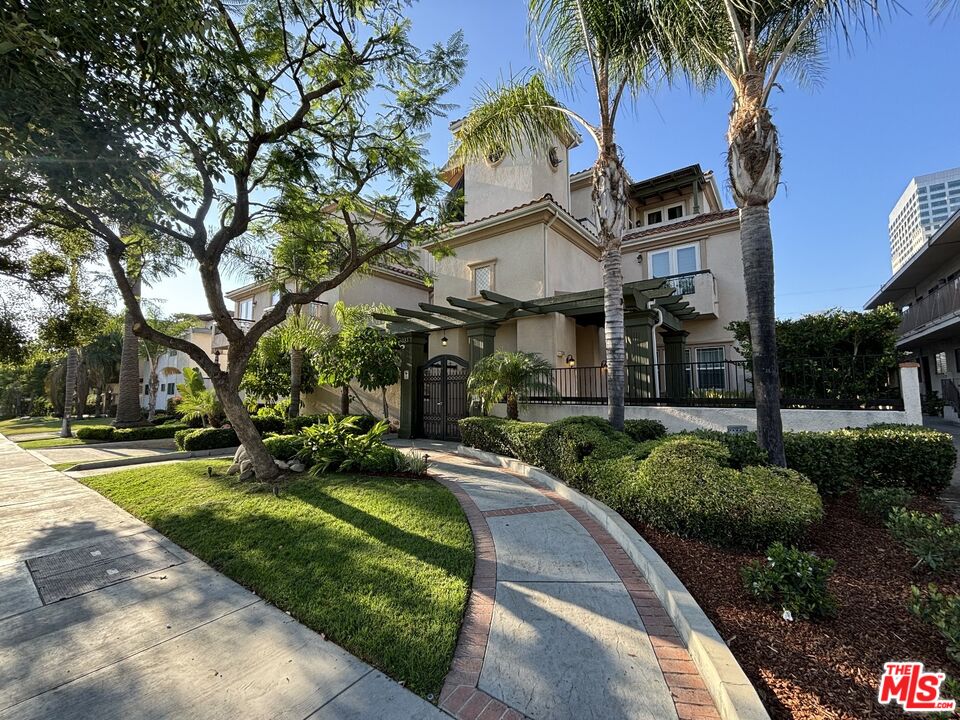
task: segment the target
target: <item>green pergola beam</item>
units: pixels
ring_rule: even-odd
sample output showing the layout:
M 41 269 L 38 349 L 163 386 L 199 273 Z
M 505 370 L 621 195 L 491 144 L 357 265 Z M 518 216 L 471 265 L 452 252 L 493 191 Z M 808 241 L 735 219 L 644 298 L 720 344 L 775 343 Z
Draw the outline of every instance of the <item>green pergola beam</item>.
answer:
M 428 322 L 434 324 L 443 329 L 449 329 L 463 327 L 460 323 L 455 323 L 436 317 L 430 313 L 413 310 L 397 308 L 396 312 L 398 316 L 406 317 Z
M 426 324 L 410 318 L 405 318 L 394 315 L 390 315 L 383 313 L 372 313 L 372 317 L 377 320 L 384 321 L 390 324 L 395 330 L 424 332 L 444 329 L 444 328 Z
M 423 311 L 437 315 L 441 315 L 465 322 L 469 323 L 486 322 L 490 322 L 490 317 L 485 315 L 457 310 L 452 308 L 422 302 L 418 305 Z

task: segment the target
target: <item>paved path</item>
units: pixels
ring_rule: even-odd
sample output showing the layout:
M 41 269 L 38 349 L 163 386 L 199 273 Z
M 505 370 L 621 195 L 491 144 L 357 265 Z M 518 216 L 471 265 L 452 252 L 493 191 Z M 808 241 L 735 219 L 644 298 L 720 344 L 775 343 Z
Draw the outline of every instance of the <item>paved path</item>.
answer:
M 417 443 L 434 461 L 430 472 L 452 489 L 464 507 L 473 530 L 478 555 L 472 591 L 453 666 L 441 694 L 441 707 L 459 718 L 517 718 L 524 715 L 541 720 L 612 720 L 624 718 L 653 720 L 719 718 L 711 698 L 668 615 L 632 561 L 599 524 L 563 498 L 506 471 L 445 452 L 451 445 Z
M 944 491 L 942 498 L 945 504 L 952 510 L 955 520 L 960 521 L 960 457 L 958 457 L 958 462 L 954 469 L 951 485 Z M 923 425 L 950 434 L 960 456 L 960 424 L 938 417 L 924 416 Z
M 67 462 L 83 463 L 137 457 L 152 457 L 171 454 L 177 451 L 174 439 L 141 440 L 135 444 L 124 444 L 118 447 L 111 447 L 112 444 L 80 445 L 52 448 L 45 448 L 30 450 L 34 455 L 47 464 L 51 465 Z
M 441 711 L 201 562 L 90 489 L 45 466 L 37 458 L 0 436 L 0 718 L 78 720 L 289 718 L 293 720 L 432 719 L 446 717 Z

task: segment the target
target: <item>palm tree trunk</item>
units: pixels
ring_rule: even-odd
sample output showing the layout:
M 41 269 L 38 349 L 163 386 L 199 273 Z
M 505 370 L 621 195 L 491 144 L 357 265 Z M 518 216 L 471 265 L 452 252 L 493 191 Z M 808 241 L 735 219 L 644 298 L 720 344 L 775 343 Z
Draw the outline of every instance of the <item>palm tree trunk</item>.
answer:
M 507 393 L 506 402 L 507 418 L 511 420 L 519 420 L 518 401 L 517 394 L 513 392 Z
M 139 340 L 133 332 L 133 319 L 128 310 L 125 315 L 118 388 L 116 417 L 113 424 L 118 427 L 127 427 L 139 425 L 142 420 L 140 401 L 140 367 Z M 139 297 L 140 289 L 140 283 L 139 279 L 134 282 L 134 291 Z
M 295 418 L 299 416 L 301 401 L 302 372 L 304 357 L 304 349 L 293 347 L 290 350 L 290 374 L 291 382 L 290 405 L 288 409 L 288 417 Z
M 79 354 L 77 348 L 70 348 L 67 352 L 65 375 L 65 387 L 63 416 L 60 437 L 67 438 L 72 437 L 71 419 L 71 415 L 76 389 L 77 372 L 79 361 Z
M 758 445 L 766 451 L 770 462 L 780 466 L 786 466 L 780 410 L 780 386 L 776 342 L 773 245 L 768 205 L 775 195 L 780 177 L 780 155 L 777 130 L 771 119 L 769 111 L 761 102 L 763 78 L 758 72 L 745 75 L 735 98 L 728 131 L 728 166 L 735 202 L 740 209 L 742 258 L 752 350 L 753 382 L 756 407 Z
M 340 405 L 341 415 L 350 415 L 350 389 L 348 384 L 341 387 Z
M 151 367 L 151 371 L 150 375 L 149 384 L 148 410 L 147 421 L 152 423 L 155 417 L 157 396 L 160 384 L 157 371 L 155 367 Z
M 387 389 L 385 386 L 381 388 L 382 401 L 383 409 L 383 417 L 385 421 L 390 422 L 389 407 L 387 396 Z
M 626 185 L 625 173 L 620 162 L 616 145 L 610 143 L 601 154 L 594 169 L 593 198 L 598 218 L 602 255 L 604 298 L 604 322 L 608 383 L 608 420 L 617 430 L 624 428 L 625 348 L 622 259 L 621 252 L 622 236 L 625 229 Z

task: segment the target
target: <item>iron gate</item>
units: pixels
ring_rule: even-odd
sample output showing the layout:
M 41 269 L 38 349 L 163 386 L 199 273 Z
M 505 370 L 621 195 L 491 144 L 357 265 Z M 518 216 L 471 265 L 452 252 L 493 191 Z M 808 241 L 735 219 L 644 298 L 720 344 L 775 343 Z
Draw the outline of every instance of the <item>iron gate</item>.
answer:
M 420 385 L 422 434 L 425 438 L 441 440 L 460 440 L 458 420 L 468 415 L 468 406 L 466 384 L 469 373 L 468 362 L 458 357 L 447 354 L 432 359 L 420 369 Z

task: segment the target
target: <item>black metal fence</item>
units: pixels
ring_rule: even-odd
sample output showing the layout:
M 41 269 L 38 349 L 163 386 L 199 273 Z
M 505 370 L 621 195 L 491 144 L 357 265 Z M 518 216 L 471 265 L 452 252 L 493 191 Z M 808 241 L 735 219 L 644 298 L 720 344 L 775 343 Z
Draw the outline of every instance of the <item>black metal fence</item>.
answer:
M 781 404 L 784 408 L 853 409 L 903 409 L 898 368 L 886 358 L 861 356 L 844 358 L 810 358 L 792 359 L 780 364 Z M 732 407 L 752 407 L 754 403 L 752 369 L 748 361 L 717 360 L 713 361 L 627 365 L 625 375 L 625 404 Z M 583 404 L 607 404 L 608 374 L 606 366 L 556 368 L 545 372 L 521 399 L 528 403 Z

